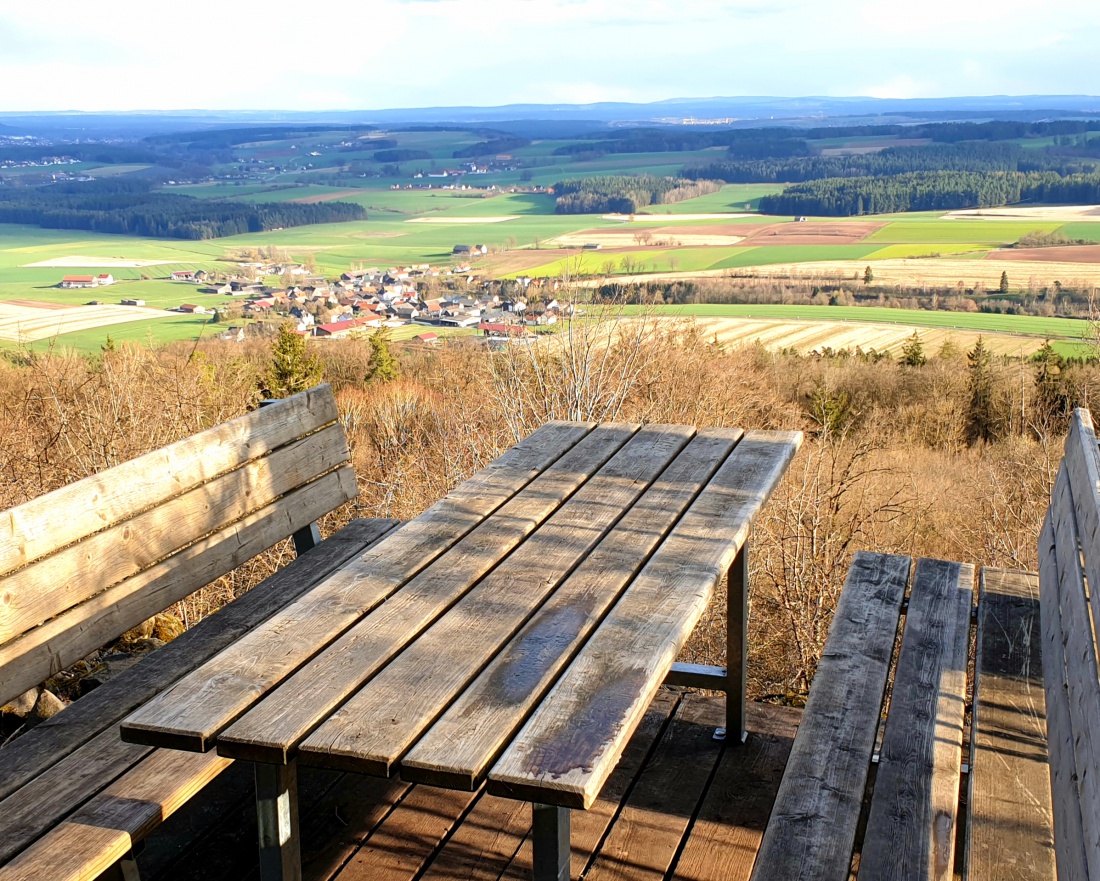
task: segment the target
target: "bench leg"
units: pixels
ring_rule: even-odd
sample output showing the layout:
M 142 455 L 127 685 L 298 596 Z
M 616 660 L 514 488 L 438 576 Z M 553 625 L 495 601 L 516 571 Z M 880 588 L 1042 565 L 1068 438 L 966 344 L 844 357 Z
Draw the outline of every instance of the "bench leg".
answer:
M 533 881 L 570 881 L 570 809 L 556 806 L 533 803 Z
M 320 544 L 322 540 L 319 528 L 316 522 L 314 522 L 293 533 L 292 538 L 296 556 L 300 556 Z
M 726 726 L 715 731 L 715 739 L 743 743 L 747 736 L 746 723 L 748 597 L 749 567 L 749 544 L 747 539 L 729 570 L 727 582 L 727 636 L 726 659 Z
M 301 881 L 300 843 L 298 832 L 297 780 L 296 761 L 283 766 L 261 763 L 255 763 L 256 791 L 259 842 L 259 866 L 261 881 Z
M 137 863 L 135 851 L 130 851 L 132 852 L 122 859 L 99 877 L 99 881 L 140 881 L 140 876 Z

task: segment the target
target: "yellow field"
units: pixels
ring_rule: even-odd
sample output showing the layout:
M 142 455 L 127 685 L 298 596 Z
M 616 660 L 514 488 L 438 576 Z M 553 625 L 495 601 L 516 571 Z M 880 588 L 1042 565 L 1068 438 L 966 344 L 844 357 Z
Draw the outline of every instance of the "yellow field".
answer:
M 174 313 L 155 309 L 114 305 L 86 306 L 64 306 L 57 304 L 43 304 L 36 306 L 0 301 L 0 340 L 15 342 L 32 342 L 65 333 L 160 317 L 172 317 Z

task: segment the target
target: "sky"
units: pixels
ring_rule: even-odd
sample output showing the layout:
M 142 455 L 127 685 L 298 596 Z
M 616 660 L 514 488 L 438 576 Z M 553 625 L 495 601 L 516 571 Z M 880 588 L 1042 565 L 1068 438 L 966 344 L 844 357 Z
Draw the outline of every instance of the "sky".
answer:
M 297 110 L 369 109 L 522 103 L 646 102 L 677 97 L 766 95 L 913 98 L 984 95 L 1100 94 L 1100 3 L 1095 0 L 922 0 L 674 0 L 246 0 L 189 0 L 181 4 L 139 0 L 54 0 L 44 5 L 23 0 L 0 0 L 0 111 L 65 110 L 280 109 Z

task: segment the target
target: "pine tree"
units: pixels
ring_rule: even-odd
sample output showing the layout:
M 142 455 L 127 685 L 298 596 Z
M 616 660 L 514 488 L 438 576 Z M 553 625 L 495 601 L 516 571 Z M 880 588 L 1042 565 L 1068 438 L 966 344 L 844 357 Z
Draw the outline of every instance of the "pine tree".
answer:
M 863 280 L 865 285 L 869 285 L 874 279 L 874 274 L 870 265 L 867 265 L 863 276 Z
M 908 366 L 915 367 L 919 367 L 927 364 L 927 359 L 923 351 L 923 344 L 918 333 L 915 329 L 912 335 L 905 343 L 902 348 L 902 356 L 901 363 Z
M 389 328 L 381 327 L 370 338 L 371 355 L 369 360 L 366 381 L 371 382 L 387 382 L 396 379 L 399 374 L 397 362 L 390 349 Z
M 318 357 L 308 352 L 305 338 L 297 334 L 289 322 L 280 327 L 279 334 L 272 348 L 272 358 L 264 378 L 267 394 L 272 397 L 282 398 L 303 391 L 316 385 L 321 381 L 323 367 Z
M 980 335 L 974 347 L 967 355 L 968 365 L 968 381 L 970 393 L 970 405 L 967 415 L 966 440 L 972 444 L 981 441 L 992 442 L 1003 436 L 1004 421 L 998 407 L 996 392 L 996 384 L 992 364 L 992 353 L 985 347 L 983 339 Z
M 1007 274 L 1007 271 L 1002 271 L 999 287 L 999 292 L 1006 295 L 1009 291 L 1009 282 Z

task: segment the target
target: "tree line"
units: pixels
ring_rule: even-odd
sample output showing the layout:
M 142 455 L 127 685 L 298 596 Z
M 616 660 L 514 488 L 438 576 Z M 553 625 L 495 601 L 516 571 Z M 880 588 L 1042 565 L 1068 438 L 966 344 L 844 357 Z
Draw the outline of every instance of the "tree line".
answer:
M 44 187 L 0 187 L 0 222 L 24 224 L 56 229 L 77 229 L 97 232 L 163 238 L 206 239 L 279 228 L 366 219 L 366 211 L 358 204 L 334 201 L 313 204 L 297 203 L 245 203 L 199 199 L 182 195 L 151 191 L 149 182 L 131 180 L 109 180 L 96 182 L 58 184 Z
M 856 178 L 829 178 L 798 183 L 777 194 L 761 197 L 758 209 L 765 214 L 807 214 L 837 216 L 991 207 L 1028 201 L 1073 204 L 1093 204 L 1100 200 L 1100 174 L 1061 176 L 1053 172 L 1006 172 L 988 173 L 945 171 L 936 171 Z
M 556 213 L 563 214 L 598 213 L 604 212 L 630 214 L 654 204 L 668 204 L 716 192 L 721 186 L 713 181 L 691 180 L 651 175 L 620 175 L 564 180 L 553 185 L 556 196 Z
M 530 139 L 508 136 L 503 136 L 480 142 L 453 151 L 452 157 L 457 159 L 464 158 L 475 158 L 509 152 L 530 145 Z

